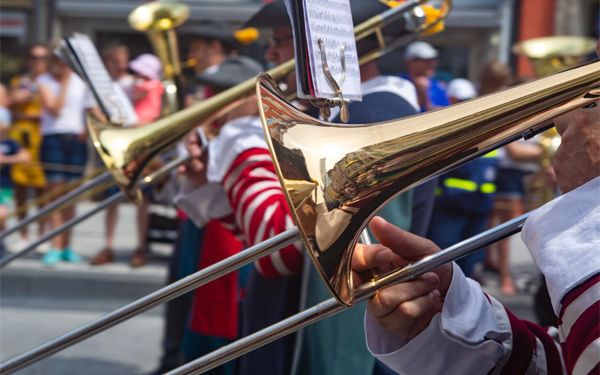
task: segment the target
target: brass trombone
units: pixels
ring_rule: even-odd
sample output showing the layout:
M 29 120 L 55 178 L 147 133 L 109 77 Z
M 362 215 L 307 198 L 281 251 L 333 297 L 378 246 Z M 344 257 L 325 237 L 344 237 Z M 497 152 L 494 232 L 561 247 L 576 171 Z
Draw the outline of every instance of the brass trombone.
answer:
M 250 79 L 245 82 L 216 95 L 198 104 L 180 111 L 141 128 L 129 129 L 122 129 L 107 125 L 92 117 L 88 118 L 88 126 L 94 145 L 111 173 L 121 188 L 131 200 L 139 201 L 139 189 L 136 183 L 145 166 L 157 153 L 178 141 L 187 133 L 201 124 L 226 112 L 239 99 L 254 91 L 255 79 Z M 355 27 L 356 40 L 359 40 L 373 33 L 381 34 L 381 28 L 396 21 L 409 12 L 427 2 L 427 0 L 414 0 L 390 9 L 374 17 Z M 387 42 L 380 36 L 380 49 L 361 57 L 361 63 L 372 60 L 405 43 L 407 39 L 403 37 Z M 438 19 L 431 23 L 418 26 L 417 32 L 422 33 L 428 32 L 446 17 L 451 7 L 451 0 L 445 0 Z M 291 60 L 270 70 L 269 75 L 278 80 L 294 72 L 294 61 Z M 163 6 L 167 6 L 168 2 L 163 2 Z M 161 3 L 155 2 L 148 5 Z
M 9 374 L 149 309 L 207 283 L 223 275 L 302 239 L 319 272 L 334 295 L 331 299 L 185 365 L 169 374 L 199 374 L 279 338 L 366 300 L 383 287 L 409 280 L 519 231 L 528 214 L 460 243 L 432 256 L 375 278 L 368 283 L 354 287 L 349 262 L 360 233 L 374 215 L 390 200 L 402 192 L 428 179 L 522 137 L 529 138 L 552 126 L 552 118 L 600 100 L 600 59 L 589 63 L 509 89 L 442 109 L 395 121 L 355 126 L 326 123 L 307 116 L 289 104 L 273 80 L 263 73 L 256 85 L 261 117 L 277 171 L 297 226 L 292 229 L 164 288 L 1 365 L 0 372 Z M 292 166 L 306 168 L 309 174 L 304 180 L 289 181 L 279 166 L 281 162 L 289 163 L 289 151 L 298 149 L 304 157 L 303 161 L 296 159 Z M 318 188 L 322 179 L 319 171 L 320 161 L 324 156 L 332 184 L 322 190 Z M 353 212 L 347 220 L 327 220 L 327 215 L 337 210 Z M 298 181 L 315 187 L 307 194 L 296 189 Z M 299 221 L 298 209 L 313 215 L 312 220 Z M 330 233 L 324 234 L 318 231 L 317 224 L 328 224 Z M 326 207 L 322 204 L 327 200 L 333 203 Z
M 96 118 L 88 117 L 88 125 L 95 146 L 109 170 L 89 181 L 25 219 L 0 233 L 0 237 L 5 237 L 75 199 L 84 192 L 106 181 L 111 174 L 129 199 L 139 202 L 138 179 L 142 173 L 146 164 L 160 151 L 177 141 L 190 130 L 227 112 L 236 102 L 254 89 L 255 80 L 252 79 L 219 94 L 201 103 L 172 115 L 143 128 L 125 129 L 109 125 Z M 133 11 L 129 18 L 133 28 L 150 32 L 153 45 L 165 67 L 172 66 L 171 72 L 174 78 L 180 71 L 178 57 L 169 43 L 177 42 L 173 28 L 184 22 L 187 17 L 187 8 L 181 3 L 158 1 L 140 6 Z M 439 31 L 439 25 L 446 17 L 452 6 L 451 0 L 444 0 L 439 18 L 432 22 L 418 25 L 414 33 L 389 41 L 379 38 L 380 48 L 360 58 L 361 64 L 379 57 L 405 43 L 417 33 L 424 34 Z M 397 20 L 417 7 L 425 4 L 429 0 L 416 0 L 400 5 L 368 20 L 355 28 L 356 39 L 360 39 L 372 33 L 378 33 L 385 26 Z M 294 61 L 291 60 L 269 71 L 272 77 L 281 78 L 294 72 Z M 8 262 L 31 251 L 42 242 L 36 241 L 7 259 L 0 260 L 0 267 L 6 266 Z M 253 29 L 242 29 L 243 35 L 235 35 L 239 39 L 247 42 L 256 36 Z M 183 65 L 196 64 L 192 60 Z M 55 236 L 63 231 L 53 231 Z M 45 241 L 53 237 L 44 236 Z M 171 124 L 178 124 L 171 128 Z

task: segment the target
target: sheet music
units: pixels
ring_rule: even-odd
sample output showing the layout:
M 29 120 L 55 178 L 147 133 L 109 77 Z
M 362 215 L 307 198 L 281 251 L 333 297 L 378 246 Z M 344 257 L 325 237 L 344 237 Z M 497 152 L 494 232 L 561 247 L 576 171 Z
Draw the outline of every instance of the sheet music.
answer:
M 63 47 L 60 51 L 61 58 L 66 57 L 65 62 L 88 84 L 102 111 L 111 122 L 127 126 L 133 125 L 137 123 L 137 117 L 130 101 L 119 85 L 112 80 L 91 40 L 87 35 L 75 33 L 73 37 L 64 39 Z
M 316 96 L 320 98 L 334 98 L 336 95 L 326 79 L 322 66 L 321 53 L 317 42 L 320 37 L 323 41 L 326 51 L 327 63 L 333 76 L 338 82 L 341 74 L 340 46 L 345 44 L 345 55 L 347 75 L 342 88 L 343 97 L 355 101 L 362 101 L 360 74 L 350 6 L 349 0 L 304 0 L 306 35 L 309 52 L 310 67 Z

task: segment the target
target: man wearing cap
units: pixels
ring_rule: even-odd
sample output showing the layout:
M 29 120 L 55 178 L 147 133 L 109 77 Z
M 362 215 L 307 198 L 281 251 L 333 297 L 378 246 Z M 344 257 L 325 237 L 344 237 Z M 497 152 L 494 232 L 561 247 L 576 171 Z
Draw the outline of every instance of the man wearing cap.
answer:
M 444 90 L 434 78 L 437 63 L 438 51 L 428 43 L 419 41 L 409 44 L 406 49 L 405 56 L 407 73 L 403 76 L 413 82 L 417 89 L 418 99 L 422 112 L 449 105 L 448 99 Z
M 234 54 L 243 46 L 235 37 L 231 28 L 225 23 L 213 21 L 205 21 L 194 30 L 189 47 L 188 58 L 193 65 L 194 74 L 208 73 L 215 72 L 219 66 L 227 56 Z M 194 85 L 186 99 L 186 107 L 195 102 L 201 101 L 211 96 L 209 88 Z
M 495 181 L 498 162 L 498 151 L 492 151 L 484 156 L 458 168 L 446 173 L 439 178 L 439 185 L 436 190 L 436 197 L 434 210 L 427 237 L 435 243 L 439 248 L 446 248 L 485 231 L 487 227 L 489 215 L 492 210 L 496 188 Z M 470 81 L 462 78 L 452 80 L 449 84 L 447 92 L 450 103 L 454 104 L 474 98 L 477 94 L 475 87 Z M 455 261 L 467 277 L 473 277 L 474 265 L 484 260 L 484 250 L 475 253 Z

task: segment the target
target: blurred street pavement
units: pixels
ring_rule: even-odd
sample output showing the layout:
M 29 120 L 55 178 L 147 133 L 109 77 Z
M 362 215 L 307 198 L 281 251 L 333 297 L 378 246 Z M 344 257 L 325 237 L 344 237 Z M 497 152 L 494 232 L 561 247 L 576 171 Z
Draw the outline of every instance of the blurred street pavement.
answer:
M 0 358 L 3 362 L 36 347 L 102 316 L 164 286 L 167 272 L 166 261 L 172 249 L 167 245 L 153 245 L 149 264 L 145 267 L 133 269 L 129 267 L 129 256 L 137 244 L 136 233 L 135 205 L 122 203 L 119 208 L 120 215 L 115 236 L 116 263 L 93 267 L 86 262 L 104 245 L 104 212 L 100 213 L 75 227 L 73 235 L 73 249 L 86 258 L 85 263 L 75 264 L 60 263 L 55 267 L 48 267 L 41 264 L 41 254 L 33 254 L 15 261 L 2 270 L 0 278 Z M 162 305 L 41 361 L 17 373 L 23 375 L 126 375 L 143 374 L 157 368 L 161 353 L 160 346 L 163 332 Z M 84 202 L 78 204 L 77 211 L 81 213 L 92 208 L 95 203 Z M 14 234 L 6 239 L 9 245 L 17 239 L 18 235 Z M 31 235 L 36 233 L 34 225 L 30 230 Z

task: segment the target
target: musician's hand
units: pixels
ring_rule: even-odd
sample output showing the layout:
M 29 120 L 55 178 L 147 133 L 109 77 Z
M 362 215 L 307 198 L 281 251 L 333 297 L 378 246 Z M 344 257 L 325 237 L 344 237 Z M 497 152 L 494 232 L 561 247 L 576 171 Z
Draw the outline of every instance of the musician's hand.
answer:
M 192 158 L 188 163 L 179 167 L 179 172 L 185 175 L 190 182 L 197 187 L 204 185 L 207 181 L 206 172 L 207 154 L 202 152 L 200 137 L 196 131 L 192 131 L 185 137 L 184 142 L 186 148 Z
M 452 264 L 447 264 L 412 281 L 385 288 L 379 291 L 367 304 L 367 311 L 375 319 L 378 324 L 388 331 L 405 338 L 413 338 L 426 328 L 435 314 L 441 311 L 444 299 L 450 285 L 452 277 Z M 408 263 L 413 262 L 440 251 L 438 247 L 432 242 L 402 230 L 380 218 L 376 217 L 371 222 L 370 227 L 372 232 L 382 245 L 357 245 L 352 260 L 355 284 L 368 281 L 371 277 L 368 269 L 379 266 L 385 272 L 402 267 Z
M 559 117 L 554 120 L 557 132 L 562 136 L 562 141 L 553 158 L 553 165 L 559 187 L 562 193 L 567 193 L 588 182 L 600 175 L 600 106 L 589 108 L 581 108 Z

